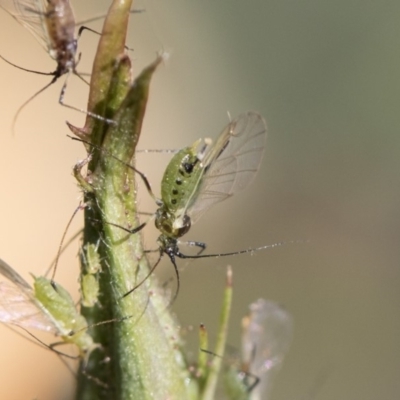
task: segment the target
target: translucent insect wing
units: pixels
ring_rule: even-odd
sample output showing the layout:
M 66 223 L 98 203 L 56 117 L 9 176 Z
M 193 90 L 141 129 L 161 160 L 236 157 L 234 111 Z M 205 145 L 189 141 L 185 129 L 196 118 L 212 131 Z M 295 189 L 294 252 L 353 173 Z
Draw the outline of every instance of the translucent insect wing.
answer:
M 257 400 L 266 399 L 271 387 L 271 383 L 274 376 L 281 366 L 284 357 L 289 348 L 292 339 L 293 325 L 292 317 L 280 306 L 273 302 L 260 299 L 250 306 L 250 313 L 249 317 L 244 319 L 244 332 L 242 340 L 242 352 L 244 364 L 248 366 L 249 371 L 261 380 L 254 388 L 251 393 L 251 400 Z
M 266 123 L 260 114 L 253 112 L 248 112 L 240 115 L 234 120 L 223 130 L 215 143 L 202 161 L 204 166 L 204 172 L 199 184 L 196 196 L 188 207 L 187 214 L 190 216 L 193 223 L 209 208 L 216 203 L 222 201 L 231 196 L 235 193 L 244 189 L 251 183 L 258 171 L 262 158 L 265 146 L 266 138 Z
M 51 47 L 45 21 L 46 16 L 47 0 L 1 0 L 0 7 L 2 8 L 9 14 L 19 23 L 30 32 L 44 49 L 49 52 Z
M 13 324 L 25 328 L 32 328 L 57 334 L 58 330 L 51 319 L 38 301 L 34 297 L 33 289 L 29 285 L 23 278 L 6 263 L 0 259 L 0 274 L 9 281 L 0 280 L 0 321 L 4 323 Z

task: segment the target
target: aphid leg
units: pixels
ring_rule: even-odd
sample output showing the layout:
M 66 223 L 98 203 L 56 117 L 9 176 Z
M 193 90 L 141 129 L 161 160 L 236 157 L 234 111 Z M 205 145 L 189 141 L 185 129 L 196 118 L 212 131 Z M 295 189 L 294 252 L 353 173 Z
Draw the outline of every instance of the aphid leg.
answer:
M 88 183 L 87 178 L 83 177 L 82 173 L 81 172 L 84 166 L 85 166 L 90 162 L 92 158 L 92 154 L 88 154 L 88 156 L 76 164 L 75 165 L 73 169 L 73 174 L 75 178 L 85 193 L 89 193 L 93 192 L 93 187 Z
M 124 294 L 121 298 L 124 298 L 132 293 L 138 288 L 149 278 L 156 268 L 160 262 L 162 257 L 161 253 L 158 259 L 149 272 L 146 276 L 141 282 Z
M 101 33 L 94 30 L 90 28 L 85 26 L 81 26 L 78 31 L 77 38 L 78 41 L 81 35 L 82 35 L 83 31 L 87 30 L 87 31 L 91 32 L 100 36 L 102 35 Z
M 247 389 L 247 393 L 251 393 L 254 389 L 259 383 L 261 378 L 255 375 L 250 372 L 246 371 L 239 371 L 239 374 L 241 378 L 243 383 Z M 253 381 L 254 382 L 250 382 L 249 379 L 250 377 Z
M 177 287 L 174 296 L 170 302 L 167 308 L 170 308 L 176 300 L 179 293 L 180 287 L 180 277 L 178 269 L 176 262 L 176 258 L 175 258 L 177 251 L 176 249 L 172 249 L 174 250 L 170 250 L 166 251 L 166 252 L 170 259 L 174 267 L 175 273 L 177 280 Z
M 65 93 L 67 86 L 68 80 L 71 72 L 68 72 L 60 93 L 59 100 L 59 104 L 65 107 L 82 113 L 88 115 L 93 118 L 100 120 L 109 124 L 117 125 L 116 124 L 115 120 L 108 119 L 96 114 L 86 110 L 78 108 L 74 106 L 65 103 L 64 100 Z M 77 71 L 73 70 L 72 69 L 72 73 L 78 77 L 83 81 L 87 83 L 84 79 Z
M 159 207 L 162 203 L 160 199 L 156 198 L 152 190 L 151 185 L 145 174 L 138 170 L 133 166 L 128 163 L 126 163 L 119 159 L 115 156 L 106 150 L 101 147 L 91 143 L 81 138 L 78 138 L 67 135 L 69 137 L 73 140 L 79 141 L 92 147 L 104 153 L 110 157 L 120 162 L 124 165 L 131 169 L 140 176 L 149 194 L 154 200 Z
M 138 232 L 144 228 L 147 225 L 148 221 L 147 221 L 132 229 L 129 229 L 117 224 L 113 223 L 103 220 L 104 223 L 117 227 L 125 231 L 130 234 L 134 234 Z
M 9 325 L 5 324 L 2 325 L 6 327 L 22 337 L 26 340 L 28 340 L 32 343 L 41 347 L 52 350 L 54 352 L 58 355 L 64 357 L 72 359 L 76 359 L 79 357 L 77 356 L 73 356 L 54 349 L 49 345 L 44 342 L 33 334 L 28 330 L 21 326 L 18 326 L 18 329 L 23 330 L 26 334 L 30 336 L 31 338 L 27 337 L 16 329 Z M 66 344 L 64 342 L 58 342 L 62 344 Z
M 103 19 L 108 15 L 106 14 L 101 14 L 103 15 L 96 16 L 82 21 L 76 22 L 75 26 L 80 26 L 84 25 L 88 23 L 94 22 L 98 20 Z M 133 9 L 128 13 L 132 14 L 137 13 L 142 13 L 146 11 L 145 9 Z
M 97 35 L 101 36 L 102 34 L 103 33 L 94 30 L 86 26 L 81 26 L 78 31 L 77 40 L 79 40 L 79 39 L 82 34 L 82 32 L 86 30 Z M 127 46 L 123 46 L 128 50 L 134 50 L 132 49 L 131 49 Z M 76 64 L 77 66 L 77 63 Z
M 181 242 L 183 241 L 178 241 L 178 244 L 183 244 L 189 246 L 199 247 L 200 249 L 197 254 L 197 256 L 203 253 L 203 250 L 204 252 L 207 246 L 206 243 L 202 242 L 194 241 L 187 241 Z

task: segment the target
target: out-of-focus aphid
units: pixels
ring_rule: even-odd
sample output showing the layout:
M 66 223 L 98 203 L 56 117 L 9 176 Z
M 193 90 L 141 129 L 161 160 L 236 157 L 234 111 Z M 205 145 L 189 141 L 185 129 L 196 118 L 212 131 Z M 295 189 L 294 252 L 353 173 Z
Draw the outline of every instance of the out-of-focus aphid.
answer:
M 242 339 L 242 351 L 240 364 L 230 365 L 226 370 L 224 376 L 225 389 L 229 399 L 236 400 L 266 400 L 271 390 L 273 379 L 280 368 L 291 343 L 293 327 L 292 317 L 279 305 L 271 301 L 261 299 L 250 305 L 250 314 L 242 319 L 243 332 Z
M 43 277 L 34 277 L 33 288 L 10 266 L 0 258 L 0 274 L 4 279 L 0 281 L 0 322 L 17 326 L 25 330 L 36 329 L 51 333 L 61 338 L 63 342 L 73 344 L 77 347 L 79 356 L 87 362 L 89 355 L 94 349 L 99 347 L 88 333 L 88 325 L 85 319 L 78 311 L 69 293 L 61 286 Z
M 101 271 L 100 255 L 98 253 L 98 246 L 88 243 L 85 247 L 81 249 L 81 263 L 83 267 L 81 278 L 81 302 L 82 306 L 87 307 L 93 307 L 98 302 L 99 290 L 99 276 L 98 276 Z
M 0 55 L 0 57 L 9 64 L 19 69 L 37 74 L 53 76 L 51 82 L 46 85 L 33 95 L 20 106 L 15 115 L 13 121 L 13 132 L 14 130 L 16 121 L 21 111 L 28 103 L 54 83 L 62 76 L 67 74 L 67 77 L 62 87 L 59 98 L 59 103 L 64 106 L 77 111 L 82 112 L 98 119 L 111 123 L 114 122 L 82 109 L 64 103 L 64 97 L 68 78 L 71 73 L 77 76 L 83 81 L 87 83 L 75 69 L 80 59 L 77 55 L 77 41 L 85 27 L 81 26 L 75 38 L 75 30 L 76 26 L 75 19 L 69 0 L 1 0 L 0 7 L 4 10 L 33 35 L 49 55 L 56 61 L 57 65 L 56 69 L 49 73 L 31 70 L 17 65 L 11 62 L 4 57 Z

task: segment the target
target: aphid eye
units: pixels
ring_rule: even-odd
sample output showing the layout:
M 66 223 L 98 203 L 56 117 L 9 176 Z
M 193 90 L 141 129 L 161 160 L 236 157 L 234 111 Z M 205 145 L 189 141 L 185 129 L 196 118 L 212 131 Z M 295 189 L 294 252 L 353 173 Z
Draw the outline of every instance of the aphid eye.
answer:
M 193 172 L 194 164 L 195 163 L 184 163 L 183 165 L 186 172 L 187 173 L 189 174 Z
M 175 182 L 177 185 L 181 185 L 182 184 L 182 180 L 178 178 L 177 178 Z
M 173 195 L 178 195 L 178 193 L 179 193 L 177 189 L 173 189 L 172 192 Z
M 175 205 L 177 202 L 177 200 L 176 199 L 172 199 L 171 202 L 171 203 Z

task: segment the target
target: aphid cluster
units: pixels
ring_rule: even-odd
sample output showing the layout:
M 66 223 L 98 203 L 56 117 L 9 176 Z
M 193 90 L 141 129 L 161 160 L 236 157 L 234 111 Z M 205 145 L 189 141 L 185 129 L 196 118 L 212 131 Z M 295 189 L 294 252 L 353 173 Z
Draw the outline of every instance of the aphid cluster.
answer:
M 121 301 L 136 290 L 152 274 L 166 253 L 173 265 L 177 279 L 177 288 L 171 302 L 176 299 L 181 285 L 176 258 L 182 259 L 226 256 L 249 253 L 277 246 L 281 243 L 225 253 L 205 254 L 206 244 L 198 241 L 180 242 L 181 238 L 188 233 L 192 225 L 213 205 L 227 199 L 248 186 L 256 176 L 264 153 L 267 131 L 266 122 L 258 112 L 248 111 L 231 120 L 214 142 L 210 139 L 199 140 L 175 153 L 165 170 L 161 183 L 161 198 L 156 198 L 145 175 L 128 164 L 143 180 L 147 189 L 156 202 L 158 208 L 151 217 L 160 233 L 157 240 L 159 256 L 143 279 L 123 295 Z M 32 328 L 52 333 L 63 341 L 76 346 L 78 356 L 86 365 L 93 350 L 102 348 L 88 332 L 90 325 L 77 308 L 68 292 L 53 280 L 55 268 L 52 279 L 34 277 L 33 288 L 4 261 L 0 259 L 0 275 L 5 279 L 0 281 L 0 322 L 13 325 L 25 330 Z M 288 345 L 291 327 L 290 319 L 284 311 L 269 303 L 260 301 L 252 306 L 243 337 L 243 352 L 240 367 L 226 372 L 228 392 L 232 392 L 232 398 L 247 399 L 250 392 L 255 396 L 258 391 L 258 383 L 265 381 L 281 362 Z M 76 69 L 80 57 L 77 53 L 77 41 L 83 29 L 75 36 L 76 22 L 68 0 L 36 0 L 22 1 L 12 0 L 12 8 L 0 5 L 15 19 L 30 31 L 56 62 L 56 69 L 49 73 L 34 71 L 17 66 L 1 56 L 7 63 L 26 71 L 53 76 L 52 81 L 36 93 L 20 107 L 14 119 L 14 123 L 25 105 L 62 76 L 68 75 L 60 93 L 59 102 L 64 105 L 63 99 L 69 75 L 73 74 L 84 80 Z M 81 278 L 81 306 L 87 308 L 98 307 L 100 291 L 99 275 L 102 271 L 102 261 L 98 252 L 98 244 L 86 243 L 80 254 L 83 267 Z M 137 227 L 121 226 L 111 221 L 102 221 L 121 229 L 130 234 L 137 234 L 147 223 L 143 223 Z M 183 243 L 199 248 L 197 255 L 185 255 L 179 247 Z M 66 105 L 112 125 L 116 122 L 98 115 Z M 101 146 L 82 140 L 90 146 L 99 150 L 101 157 L 117 157 L 102 150 Z M 278 334 L 287 341 L 283 344 L 277 345 L 275 327 L 283 330 Z M 120 320 L 114 319 L 94 324 L 98 325 L 130 318 L 125 316 Z M 265 319 L 269 320 L 269 325 L 260 336 Z

